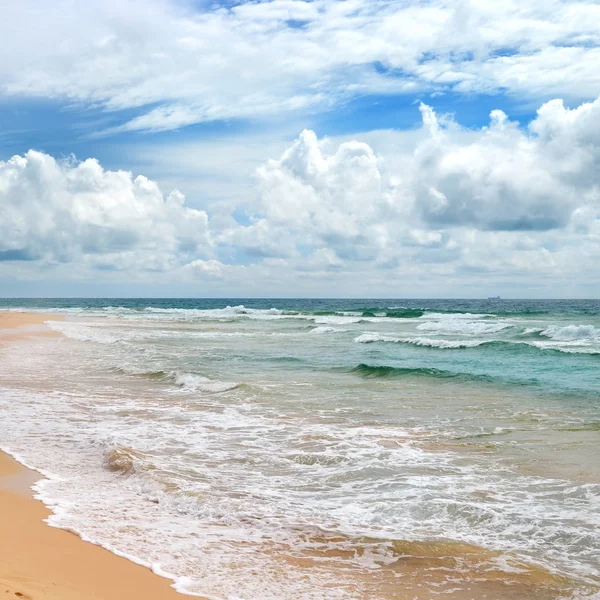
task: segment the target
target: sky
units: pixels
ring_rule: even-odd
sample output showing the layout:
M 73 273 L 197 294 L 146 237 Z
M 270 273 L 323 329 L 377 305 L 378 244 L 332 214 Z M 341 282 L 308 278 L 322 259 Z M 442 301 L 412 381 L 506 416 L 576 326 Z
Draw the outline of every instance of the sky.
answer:
M 0 296 L 311 297 L 423 298 L 428 297 L 596 298 L 600 293 L 600 1 L 275 0 L 229 1 L 179 0 L 0 1 L 0 266 Z

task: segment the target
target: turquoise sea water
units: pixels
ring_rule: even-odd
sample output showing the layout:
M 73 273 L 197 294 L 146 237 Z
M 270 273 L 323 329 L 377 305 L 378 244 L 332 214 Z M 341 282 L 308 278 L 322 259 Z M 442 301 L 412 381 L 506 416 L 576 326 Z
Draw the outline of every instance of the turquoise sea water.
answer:
M 600 587 L 600 313 L 599 301 L 423 300 L 283 300 L 15 299 L 0 301 L 0 309 L 53 311 L 65 318 L 48 324 L 64 336 L 23 342 L 0 351 L 0 418 L 7 435 L 1 446 L 49 475 L 38 491 L 55 509 L 54 523 L 170 575 L 180 590 L 215 598 L 271 599 L 364 598 L 596 598 Z

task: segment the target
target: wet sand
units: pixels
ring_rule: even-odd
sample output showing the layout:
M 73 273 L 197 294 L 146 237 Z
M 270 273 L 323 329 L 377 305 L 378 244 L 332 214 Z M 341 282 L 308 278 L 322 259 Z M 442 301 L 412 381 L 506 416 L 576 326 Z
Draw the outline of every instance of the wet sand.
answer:
M 42 313 L 31 313 L 0 311 L 0 346 L 4 345 L 8 342 L 20 341 L 29 337 L 54 337 L 60 335 L 44 325 L 44 322 L 50 319 L 55 320 L 60 320 L 62 316 Z
M 25 468 L 9 456 L 0 452 L 0 598 L 16 598 L 38 600 L 174 600 L 183 598 L 170 585 L 170 581 L 158 576 L 148 569 L 117 556 L 102 548 L 85 542 L 72 533 L 51 527 L 44 522 L 50 512 L 42 503 L 34 498 L 30 486 L 42 476 Z M 61 317 L 45 314 L 0 312 L 0 345 L 25 339 L 32 336 L 59 335 L 42 326 L 48 318 L 56 319 Z M 11 351 L 0 347 L 0 361 L 2 352 Z

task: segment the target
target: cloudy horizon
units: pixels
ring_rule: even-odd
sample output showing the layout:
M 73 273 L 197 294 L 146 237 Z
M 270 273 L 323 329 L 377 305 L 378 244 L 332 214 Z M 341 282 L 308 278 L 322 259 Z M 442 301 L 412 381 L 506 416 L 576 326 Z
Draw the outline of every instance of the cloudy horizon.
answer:
M 403 298 L 447 297 L 590 298 L 600 295 L 600 59 L 600 6 L 597 2 L 568 1 L 490 4 L 471 1 L 287 0 L 206 3 L 197 1 L 55 2 L 42 5 L 28 1 L 2 4 L 0 39 L 0 296 L 372 297 Z

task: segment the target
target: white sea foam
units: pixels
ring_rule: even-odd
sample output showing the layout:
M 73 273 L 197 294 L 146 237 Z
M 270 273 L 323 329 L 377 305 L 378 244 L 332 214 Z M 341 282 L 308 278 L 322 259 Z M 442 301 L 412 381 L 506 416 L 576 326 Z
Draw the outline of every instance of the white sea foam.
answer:
M 80 341 L 89 341 L 101 344 L 113 344 L 125 341 L 124 335 L 119 336 L 112 332 L 108 331 L 102 324 L 84 323 L 65 321 L 47 321 L 46 323 L 51 329 L 60 333 L 69 338 Z
M 570 354 L 600 354 L 600 329 L 590 325 L 551 325 L 544 328 L 534 328 L 526 329 L 524 333 L 536 333 L 547 340 L 527 341 L 528 344 L 543 350 L 554 350 Z
M 382 335 L 374 333 L 365 333 L 355 338 L 353 342 L 360 343 L 372 343 L 381 342 L 400 343 L 404 341 L 403 339 L 395 337 Z
M 401 338 L 376 334 L 365 333 L 357 337 L 354 341 L 358 343 L 374 343 L 378 342 L 397 343 L 403 343 L 427 347 L 447 349 L 454 349 L 474 347 L 484 344 L 487 340 L 453 340 L 417 337 L 411 337 Z
M 433 321 L 425 321 L 417 326 L 418 330 L 441 334 L 486 335 L 500 332 L 513 326 L 511 323 L 502 322 L 474 321 L 464 319 L 462 318 L 458 319 L 454 318 L 444 318 Z
M 315 324 L 322 325 L 346 325 L 358 323 L 366 319 L 362 317 L 343 316 L 333 315 L 326 315 L 324 316 L 315 316 L 314 319 Z
M 569 354 L 589 354 L 591 355 L 600 354 L 600 344 L 583 343 L 579 341 L 576 342 L 537 341 L 531 341 L 526 343 L 541 350 L 553 350 Z
M 220 309 L 186 309 L 170 308 L 164 309 L 160 308 L 148 307 L 144 309 L 144 313 L 157 315 L 162 317 L 171 318 L 175 317 L 187 320 L 222 320 L 242 318 L 267 320 L 293 316 L 291 315 L 286 315 L 280 310 L 276 308 L 264 309 L 256 309 L 248 308 L 243 305 L 230 306 Z
M 496 315 L 489 313 L 446 313 L 426 312 L 419 318 L 424 319 L 435 319 L 447 321 L 460 320 L 469 320 L 469 321 L 489 318 L 496 317 Z
M 569 325 L 565 326 L 551 326 L 540 332 L 542 336 L 548 337 L 556 341 L 600 341 L 600 330 L 591 325 Z
M 528 335 L 536 333 L 539 333 L 543 331 L 543 328 L 535 327 L 529 327 L 531 328 L 526 328 L 523 332 L 524 335 Z
M 175 383 L 186 391 L 194 392 L 219 393 L 232 390 L 239 386 L 239 383 L 216 381 L 196 374 L 186 373 L 179 373 L 174 375 Z
M 471 348 L 480 346 L 488 342 L 488 340 L 453 340 L 429 338 L 419 337 L 406 340 L 409 343 L 420 346 L 425 346 L 439 348 L 446 348 L 450 349 L 457 348 Z
M 338 327 L 324 326 L 317 326 L 309 332 L 312 334 L 317 334 L 338 333 L 342 333 L 348 331 L 347 329 L 343 329 Z

